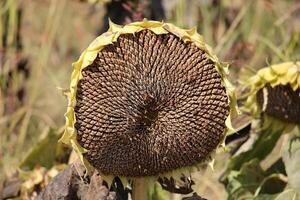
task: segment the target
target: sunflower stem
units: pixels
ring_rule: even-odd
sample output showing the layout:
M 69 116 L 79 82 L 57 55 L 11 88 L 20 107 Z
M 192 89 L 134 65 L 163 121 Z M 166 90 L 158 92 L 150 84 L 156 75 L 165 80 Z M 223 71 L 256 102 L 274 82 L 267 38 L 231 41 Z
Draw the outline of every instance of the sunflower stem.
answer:
M 133 182 L 132 193 L 132 200 L 147 200 L 148 198 L 148 184 L 145 178 L 136 178 L 136 180 L 135 178 Z

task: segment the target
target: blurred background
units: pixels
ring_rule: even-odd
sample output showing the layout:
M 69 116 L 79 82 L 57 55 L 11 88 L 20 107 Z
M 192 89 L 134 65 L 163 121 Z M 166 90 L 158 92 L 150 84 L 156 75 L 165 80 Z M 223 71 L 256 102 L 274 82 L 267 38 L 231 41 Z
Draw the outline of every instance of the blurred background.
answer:
M 16 174 L 18 167 L 29 170 L 34 170 L 38 166 L 49 169 L 58 164 L 67 163 L 70 150 L 55 143 L 62 133 L 67 102 L 63 94 L 64 89 L 68 88 L 72 69 L 71 64 L 78 59 L 81 53 L 95 37 L 108 29 L 108 18 L 119 25 L 145 18 L 156 20 L 161 20 L 172 23 L 183 28 L 190 28 L 197 26 L 198 32 L 203 35 L 205 40 L 212 48 L 221 61 L 228 63 L 231 67 L 231 81 L 237 86 L 260 68 L 277 62 L 300 60 L 300 1 L 296 0 L 129 0 L 84 1 L 76 0 L 0 0 L 0 184 L 2 188 L 5 177 L 12 177 Z M 221 200 L 226 198 L 225 187 L 218 182 L 220 175 L 224 170 L 230 153 L 223 152 L 218 154 L 214 173 L 208 170 L 198 175 L 196 191 L 208 199 Z

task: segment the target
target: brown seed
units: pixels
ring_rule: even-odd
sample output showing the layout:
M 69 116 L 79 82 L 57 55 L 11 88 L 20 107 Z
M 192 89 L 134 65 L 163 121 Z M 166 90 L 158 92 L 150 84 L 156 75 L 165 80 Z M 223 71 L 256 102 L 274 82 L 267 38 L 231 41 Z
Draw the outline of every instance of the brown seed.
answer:
M 214 64 L 203 51 L 191 43 L 184 43 L 172 33 L 157 35 L 147 29 L 134 34 L 124 34 L 119 37 L 117 42 L 107 46 L 100 51 L 93 63 L 82 71 L 83 78 L 78 83 L 75 112 L 76 120 L 75 128 L 78 132 L 78 143 L 89 151 L 84 156 L 94 167 L 104 174 L 111 175 L 132 177 L 143 176 L 153 176 L 179 168 L 194 165 L 205 160 L 218 145 L 224 136 L 225 121 L 229 114 L 228 99 L 224 87 L 221 82 L 221 77 Z
M 269 85 L 266 86 L 266 87 L 262 89 L 257 93 L 257 97 L 258 103 L 265 113 L 271 116 L 281 120 L 288 123 L 300 124 L 300 91 L 299 87 L 296 91 L 293 91 L 290 85 L 280 85 L 276 86 L 273 88 Z

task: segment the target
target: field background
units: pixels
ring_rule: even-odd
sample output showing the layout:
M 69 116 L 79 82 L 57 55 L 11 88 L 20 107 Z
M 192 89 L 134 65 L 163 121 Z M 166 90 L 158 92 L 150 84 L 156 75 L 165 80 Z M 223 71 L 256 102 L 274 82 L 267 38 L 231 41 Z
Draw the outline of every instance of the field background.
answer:
M 52 131 L 56 136 L 62 133 L 67 102 L 62 89 L 68 88 L 72 69 L 71 65 L 88 45 L 101 31 L 104 23 L 105 7 L 102 3 L 90 3 L 85 1 L 69 0 L 0 0 L 0 7 L 0 166 L 0 183 L 7 177 L 11 177 L 16 171 L 32 147 L 36 146 L 40 138 Z M 229 63 L 231 67 L 230 81 L 240 88 L 238 92 L 243 93 L 243 87 L 239 86 L 260 68 L 277 62 L 300 60 L 300 1 L 296 0 L 164 0 L 163 4 L 165 17 L 164 21 L 173 23 L 184 28 L 190 28 L 196 26 L 207 42 L 212 48 L 221 61 Z M 229 157 L 229 153 L 221 152 L 217 157 L 215 173 L 209 169 L 196 175 L 196 191 L 208 199 L 221 200 L 226 199 L 226 193 L 224 187 L 218 181 L 219 176 L 224 170 Z M 274 156 L 281 151 L 281 143 L 286 138 L 282 137 L 279 141 L 274 151 Z M 145 11 L 150 1 L 145 1 Z

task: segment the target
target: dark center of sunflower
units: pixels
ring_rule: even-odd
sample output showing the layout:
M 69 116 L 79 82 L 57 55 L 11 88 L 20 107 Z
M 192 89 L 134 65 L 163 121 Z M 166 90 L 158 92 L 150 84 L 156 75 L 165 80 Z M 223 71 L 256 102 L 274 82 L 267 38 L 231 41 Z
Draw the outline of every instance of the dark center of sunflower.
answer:
M 221 141 L 224 136 L 225 122 L 229 112 L 228 99 L 224 87 L 221 82 L 221 77 L 212 61 L 208 58 L 206 53 L 191 43 L 185 43 L 172 34 L 157 35 L 147 29 L 134 34 L 122 34 L 115 43 L 107 46 L 101 50 L 93 63 L 82 71 L 83 78 L 78 82 L 75 111 L 76 122 L 75 127 L 78 133 L 77 141 L 88 151 L 84 156 L 92 165 L 104 174 L 132 177 L 141 176 L 153 176 L 179 168 L 193 165 L 205 160 Z
M 257 100 L 263 112 L 270 116 L 271 116 L 288 123 L 300 124 L 300 91 L 299 87 L 295 92 L 290 85 L 280 85 L 273 87 L 272 88 L 269 84 L 267 86 L 260 90 L 257 95 Z
M 153 100 L 148 103 L 147 101 L 147 103 L 143 109 L 142 113 L 144 113 L 141 116 L 140 122 L 145 126 L 149 127 L 154 123 L 158 116 L 158 109 L 157 111 L 155 107 L 155 103 Z
M 137 132 L 143 133 L 149 129 L 150 128 L 154 126 L 156 119 L 157 121 L 159 111 L 157 110 L 156 103 L 154 99 L 147 95 L 145 101 L 144 105 L 140 108 L 140 115 L 136 116 L 132 125 L 133 127 L 133 133 L 139 133 Z

